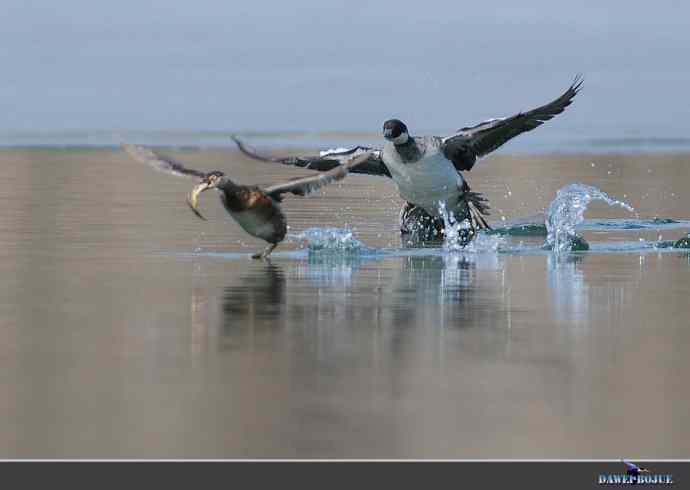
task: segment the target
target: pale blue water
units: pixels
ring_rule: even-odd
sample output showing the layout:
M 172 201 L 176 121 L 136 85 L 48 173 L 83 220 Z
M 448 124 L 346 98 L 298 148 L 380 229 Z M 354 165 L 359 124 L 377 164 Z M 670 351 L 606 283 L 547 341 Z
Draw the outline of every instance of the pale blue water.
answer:
M 250 237 L 228 217 L 217 197 L 208 192 L 200 204 L 209 221 L 196 219 L 184 201 L 193 181 L 165 176 L 110 150 L 0 150 L 0 201 L 0 374 L 0 457 L 179 457 L 552 458 L 616 458 L 634 451 L 640 457 L 680 458 L 690 450 L 688 411 L 690 253 L 668 247 L 690 230 L 687 163 L 685 155 L 567 156 L 496 157 L 470 173 L 472 188 L 486 192 L 493 209 L 489 221 L 497 233 L 483 235 L 467 250 L 439 242 L 420 247 L 406 243 L 396 224 L 401 203 L 389 179 L 354 176 L 307 198 L 285 198 L 290 237 L 267 263 L 248 259 L 263 243 Z M 243 161 L 237 153 L 222 151 L 170 152 L 194 168 L 223 168 L 243 183 L 277 183 L 306 171 Z M 548 220 L 555 228 L 571 230 L 589 243 L 589 251 L 555 253 L 545 247 Z M 551 202 L 582 203 L 582 214 L 548 214 Z M 604 194 L 630 204 L 640 216 L 598 198 Z
M 634 209 L 624 202 L 615 199 L 595 187 L 572 182 L 559 190 L 550 205 L 543 221 L 531 221 L 517 217 L 513 220 L 520 224 L 505 224 L 487 232 L 480 232 L 476 239 L 466 246 L 461 245 L 456 238 L 457 230 L 462 229 L 466 222 L 458 220 L 441 205 L 440 209 L 449 233 L 437 242 L 411 243 L 401 248 L 371 247 L 358 239 L 351 228 L 311 227 L 288 236 L 288 241 L 299 244 L 299 249 L 287 252 L 276 252 L 272 255 L 300 260 L 317 257 L 333 263 L 379 260 L 388 257 L 432 256 L 446 256 L 456 254 L 467 256 L 505 254 L 511 255 L 542 254 L 557 256 L 570 253 L 585 253 L 618 252 L 622 253 L 671 252 L 687 254 L 687 249 L 674 247 L 676 240 L 651 240 L 636 236 L 640 231 L 651 230 L 687 230 L 690 226 L 690 220 L 663 218 L 628 218 L 584 219 L 589 203 L 596 199 L 635 215 Z M 580 237 L 581 231 L 591 231 L 599 240 L 585 243 L 589 246 L 589 250 L 573 250 L 572 237 Z M 206 256 L 230 259 L 246 259 L 246 254 L 209 252 L 200 248 L 193 253 L 182 253 L 181 256 Z M 608 240 L 610 232 L 624 232 L 627 239 L 622 240 L 616 235 L 613 240 Z

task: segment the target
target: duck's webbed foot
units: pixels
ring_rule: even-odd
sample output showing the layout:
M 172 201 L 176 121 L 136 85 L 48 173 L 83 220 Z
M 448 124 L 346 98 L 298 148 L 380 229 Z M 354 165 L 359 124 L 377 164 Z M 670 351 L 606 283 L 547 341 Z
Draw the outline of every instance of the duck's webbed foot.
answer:
M 466 181 L 464 181 L 462 190 L 464 191 L 460 199 L 467 204 L 468 218 L 472 231 L 476 234 L 477 230 L 491 230 L 491 228 L 484 217 L 490 215 L 489 211 L 490 207 L 488 200 L 482 193 L 472 192 Z
M 491 230 L 491 227 L 484 218 L 490 214 L 488 211 L 489 207 L 487 199 L 482 194 L 474 193 L 469 193 L 472 195 L 468 197 L 467 204 L 469 212 L 470 223 L 473 228 L 480 230 Z
M 268 257 L 277 246 L 279 244 L 275 243 L 272 243 L 267 246 L 264 250 L 253 255 L 252 254 L 252 259 L 259 260 L 263 260 L 268 258 Z

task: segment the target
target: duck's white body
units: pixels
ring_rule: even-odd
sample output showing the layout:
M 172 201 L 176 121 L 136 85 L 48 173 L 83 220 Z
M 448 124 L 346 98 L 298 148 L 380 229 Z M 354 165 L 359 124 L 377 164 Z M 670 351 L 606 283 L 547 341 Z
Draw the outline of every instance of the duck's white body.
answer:
M 411 158 L 402 151 L 392 142 L 386 142 L 382 154 L 383 162 L 389 170 L 398 190 L 400 197 L 406 201 L 424 209 L 427 213 L 433 216 L 439 216 L 439 203 L 443 201 L 447 209 L 454 209 L 463 191 L 463 179 L 449 159 L 441 152 L 440 147 L 435 138 L 414 138 L 418 151 Z

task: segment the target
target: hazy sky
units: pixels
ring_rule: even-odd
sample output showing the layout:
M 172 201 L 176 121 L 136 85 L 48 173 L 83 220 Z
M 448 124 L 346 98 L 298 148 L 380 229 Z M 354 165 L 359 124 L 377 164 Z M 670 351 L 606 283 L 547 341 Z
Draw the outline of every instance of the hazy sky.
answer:
M 586 76 L 585 88 L 569 112 L 552 130 L 576 134 L 596 131 L 610 136 L 634 134 L 685 136 L 688 131 L 690 67 L 690 3 L 681 1 L 633 2 L 619 0 L 575 2 L 498 0 L 475 5 L 458 1 L 342 1 L 302 0 L 283 2 L 245 2 L 177 0 L 153 1 L 122 0 L 103 2 L 64 0 L 59 2 L 3 0 L 0 35 L 0 130 L 135 129 L 287 130 L 378 130 L 383 120 L 395 116 L 404 118 L 412 128 L 449 130 L 544 103 L 560 94 L 578 71 Z

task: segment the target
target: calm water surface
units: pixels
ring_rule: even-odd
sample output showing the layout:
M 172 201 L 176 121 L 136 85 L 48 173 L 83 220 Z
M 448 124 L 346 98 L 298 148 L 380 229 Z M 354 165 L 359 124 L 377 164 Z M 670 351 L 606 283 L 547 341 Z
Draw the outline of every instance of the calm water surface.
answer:
M 252 262 L 247 255 L 263 246 L 227 218 L 216 197 L 205 193 L 200 206 L 210 221 L 201 222 L 188 211 L 183 199 L 193 182 L 154 173 L 114 151 L 6 150 L 0 152 L 0 353 L 0 457 L 181 457 L 646 458 L 687 458 L 690 453 L 690 387 L 690 258 L 686 252 L 638 248 L 623 253 L 616 245 L 677 239 L 688 232 L 687 227 L 611 231 L 596 227 L 581 232 L 591 243 L 608 245 L 615 252 L 590 252 L 560 256 L 536 250 L 545 237 L 505 237 L 514 246 L 534 244 L 523 253 L 460 253 L 404 248 L 396 229 L 400 201 L 387 180 L 355 176 L 308 199 L 291 198 L 284 203 L 293 235 L 311 227 L 348 227 L 373 253 L 311 252 L 298 240 L 281 245 L 271 263 Z M 485 160 L 467 176 L 474 189 L 486 192 L 493 205 L 492 223 L 539 219 L 559 188 L 575 180 L 595 186 L 635 207 L 639 218 L 690 219 L 688 155 L 576 155 L 499 156 Z M 186 152 L 175 154 L 196 167 L 224 169 L 241 182 L 266 184 L 306 172 L 249 162 L 229 151 Z M 590 219 L 635 217 L 624 210 L 593 202 L 585 215 Z

